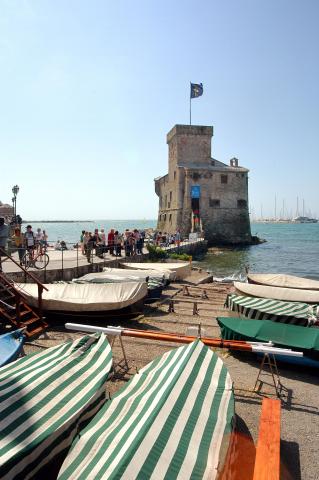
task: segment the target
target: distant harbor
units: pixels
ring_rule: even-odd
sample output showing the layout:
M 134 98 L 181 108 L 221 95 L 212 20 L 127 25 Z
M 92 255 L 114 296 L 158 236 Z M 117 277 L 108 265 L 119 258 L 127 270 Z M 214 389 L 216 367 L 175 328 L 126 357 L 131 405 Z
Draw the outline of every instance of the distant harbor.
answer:
M 22 222 L 23 224 L 32 223 L 94 223 L 94 220 L 23 220 Z

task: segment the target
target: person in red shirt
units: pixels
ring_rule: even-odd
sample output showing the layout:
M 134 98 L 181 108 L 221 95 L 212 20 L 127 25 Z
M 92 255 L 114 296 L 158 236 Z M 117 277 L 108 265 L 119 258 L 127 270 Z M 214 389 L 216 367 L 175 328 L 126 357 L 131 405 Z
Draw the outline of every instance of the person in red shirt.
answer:
M 110 255 L 114 256 L 114 229 L 111 229 L 109 233 L 108 234 L 108 247 L 110 254 Z

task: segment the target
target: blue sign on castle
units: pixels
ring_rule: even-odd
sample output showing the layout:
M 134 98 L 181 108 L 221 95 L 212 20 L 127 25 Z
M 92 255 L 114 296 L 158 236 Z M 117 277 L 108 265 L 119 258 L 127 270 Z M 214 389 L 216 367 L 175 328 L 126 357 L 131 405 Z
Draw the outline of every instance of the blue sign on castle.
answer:
M 200 197 L 200 186 L 192 186 L 191 189 L 191 198 L 194 198 L 199 199 Z

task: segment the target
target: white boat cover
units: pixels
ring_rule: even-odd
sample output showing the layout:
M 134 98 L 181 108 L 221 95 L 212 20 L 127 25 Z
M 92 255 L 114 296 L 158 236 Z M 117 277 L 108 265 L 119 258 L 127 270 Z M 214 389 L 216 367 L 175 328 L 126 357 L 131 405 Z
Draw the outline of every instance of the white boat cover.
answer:
M 234 282 L 234 286 L 237 292 L 241 295 L 251 296 L 263 298 L 293 302 L 315 303 L 319 303 L 319 291 L 311 290 L 305 290 L 289 288 L 274 287 L 268 286 L 251 284 L 238 282 Z
M 147 284 L 144 282 L 121 282 L 123 283 L 85 284 L 78 284 L 74 283 L 68 284 L 44 284 L 48 291 L 43 290 L 42 303 L 43 309 L 48 311 L 81 312 L 98 312 L 118 310 L 129 306 L 144 298 L 147 294 Z M 38 288 L 37 284 L 16 284 L 15 286 L 20 290 L 29 305 L 36 307 L 38 306 Z
M 131 274 L 126 270 L 122 269 L 123 275 L 116 274 L 118 273 L 100 272 L 90 273 L 78 278 L 71 280 L 75 283 L 105 283 L 128 282 L 144 282 L 148 276 L 143 273 L 139 276 Z
M 248 274 L 247 277 L 249 282 L 251 283 L 264 285 L 277 287 L 290 288 L 312 290 L 319 290 L 319 281 L 314 280 L 310 279 L 291 275 L 279 274 Z
M 189 262 L 171 263 L 156 262 L 152 263 L 146 262 L 148 263 L 122 263 L 124 268 L 135 269 L 150 269 L 162 272 L 171 272 L 170 280 L 179 279 L 183 279 L 191 273 L 191 266 Z
M 124 277 L 135 278 L 139 279 L 136 281 L 144 281 L 148 278 L 154 280 L 162 282 L 165 278 L 165 275 L 160 272 L 156 270 L 150 270 L 133 269 L 127 270 L 129 269 L 104 267 L 102 272 L 107 274 L 114 275 L 119 278 L 119 277 L 123 278 Z

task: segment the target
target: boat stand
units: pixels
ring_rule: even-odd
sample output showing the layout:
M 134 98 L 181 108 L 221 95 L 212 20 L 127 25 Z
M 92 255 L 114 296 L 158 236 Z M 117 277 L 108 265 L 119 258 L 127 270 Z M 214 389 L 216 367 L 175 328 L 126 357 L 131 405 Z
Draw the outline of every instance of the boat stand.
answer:
M 113 348 L 116 338 L 120 339 L 119 340 L 121 349 L 123 355 L 122 359 L 115 363 L 114 361 L 113 365 L 114 373 L 115 374 L 126 372 L 125 373 L 129 370 L 129 367 L 125 350 L 123 342 L 121 335 L 110 335 L 108 334 L 107 336 L 109 340 L 111 347 L 111 348 L 113 352 Z
M 262 393 L 262 388 L 263 384 L 268 385 L 274 387 L 277 397 L 281 399 L 282 393 L 283 385 L 282 385 L 277 366 L 276 360 L 274 355 L 270 353 L 264 353 L 256 380 L 255 385 L 253 390 L 258 393 Z M 262 376 L 271 376 L 272 380 L 272 384 L 261 379 Z

